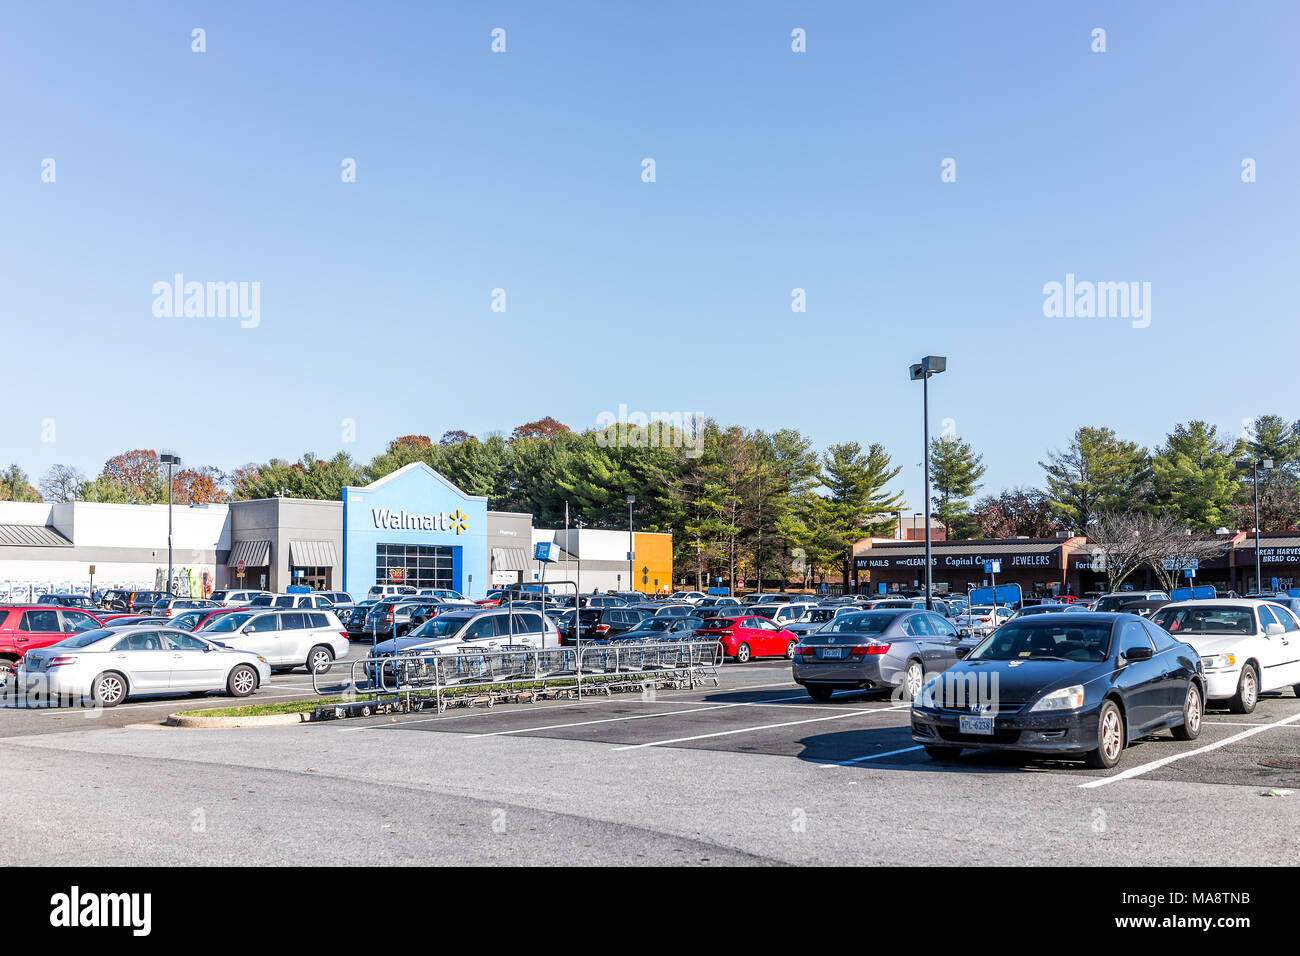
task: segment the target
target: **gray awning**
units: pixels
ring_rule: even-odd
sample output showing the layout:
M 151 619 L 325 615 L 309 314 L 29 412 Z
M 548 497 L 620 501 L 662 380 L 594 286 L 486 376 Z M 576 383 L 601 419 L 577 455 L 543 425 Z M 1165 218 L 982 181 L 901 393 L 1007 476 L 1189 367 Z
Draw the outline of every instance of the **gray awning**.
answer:
M 290 540 L 290 565 L 298 567 L 335 567 L 339 564 L 333 542 L 329 540 Z
M 529 560 L 526 552 L 523 548 L 509 547 L 493 547 L 492 552 L 492 571 L 529 571 Z
M 270 540 L 247 540 L 234 542 L 227 563 L 227 567 L 236 567 L 242 559 L 246 566 L 253 567 L 269 566 L 271 545 Z
M 71 547 L 72 542 L 53 528 L 48 526 L 0 524 L 0 546 Z

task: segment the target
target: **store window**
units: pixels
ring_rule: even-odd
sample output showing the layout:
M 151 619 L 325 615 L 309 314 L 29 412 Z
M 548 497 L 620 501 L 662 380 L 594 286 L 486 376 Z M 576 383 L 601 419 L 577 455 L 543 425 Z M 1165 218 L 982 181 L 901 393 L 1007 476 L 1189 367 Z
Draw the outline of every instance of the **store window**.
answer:
M 439 546 L 388 544 L 378 544 L 376 554 L 376 569 L 375 584 L 401 583 L 416 588 L 454 588 L 453 547 Z M 401 577 L 396 579 L 392 576 L 394 569 L 400 570 Z

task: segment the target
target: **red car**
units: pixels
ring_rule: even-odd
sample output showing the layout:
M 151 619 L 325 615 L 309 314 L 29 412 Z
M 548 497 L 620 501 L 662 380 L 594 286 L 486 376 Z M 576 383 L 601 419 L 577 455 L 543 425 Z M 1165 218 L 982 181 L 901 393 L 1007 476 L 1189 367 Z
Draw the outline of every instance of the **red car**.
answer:
M 103 627 L 103 621 L 85 611 L 50 605 L 18 605 L 0 607 L 0 680 L 12 677 L 18 661 L 29 651 L 54 644 L 73 634 Z
M 767 618 L 757 615 L 706 619 L 695 633 L 698 637 L 718 639 L 722 645 L 726 657 L 735 658 L 738 663 L 744 663 L 755 657 L 779 657 L 792 658 L 799 638 L 791 632 L 780 627 Z

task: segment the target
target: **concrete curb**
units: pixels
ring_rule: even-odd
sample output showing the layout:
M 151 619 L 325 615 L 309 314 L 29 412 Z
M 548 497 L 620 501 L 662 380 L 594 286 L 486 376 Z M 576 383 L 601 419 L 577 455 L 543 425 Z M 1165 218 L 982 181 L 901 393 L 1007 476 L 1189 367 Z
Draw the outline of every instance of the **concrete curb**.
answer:
M 168 716 L 165 722 L 167 726 L 192 729 L 247 728 L 292 725 L 311 722 L 311 712 L 253 716 L 205 716 L 194 714 L 174 713 Z

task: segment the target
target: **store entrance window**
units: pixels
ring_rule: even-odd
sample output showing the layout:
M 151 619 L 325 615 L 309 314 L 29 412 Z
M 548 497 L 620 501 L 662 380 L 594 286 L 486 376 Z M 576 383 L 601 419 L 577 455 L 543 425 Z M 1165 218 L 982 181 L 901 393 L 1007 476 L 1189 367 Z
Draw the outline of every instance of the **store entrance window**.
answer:
M 328 590 L 332 589 L 331 573 L 333 568 L 327 567 L 309 567 L 293 566 L 290 570 L 291 584 L 307 586 L 315 590 Z
M 446 546 L 379 544 L 376 551 L 376 564 L 375 585 L 400 583 L 417 588 L 433 588 L 456 589 L 457 585 L 454 579 L 454 548 Z M 400 578 L 393 575 L 394 569 L 400 571 Z

